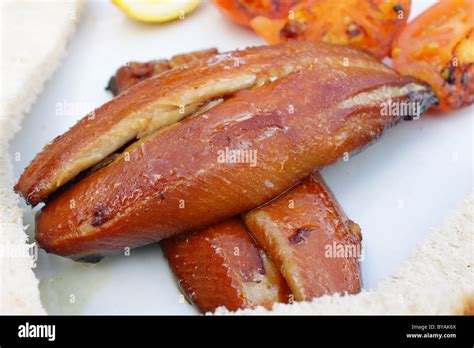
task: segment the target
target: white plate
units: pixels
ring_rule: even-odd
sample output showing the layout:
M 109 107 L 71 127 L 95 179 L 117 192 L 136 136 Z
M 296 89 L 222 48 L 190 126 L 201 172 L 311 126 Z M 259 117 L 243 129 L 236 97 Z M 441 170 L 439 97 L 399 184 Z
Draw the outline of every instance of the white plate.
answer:
M 347 162 L 340 162 L 323 171 L 323 175 L 349 217 L 361 225 L 364 239 L 365 257 L 362 265 L 365 288 L 372 288 L 381 279 L 396 269 L 433 226 L 439 225 L 448 212 L 473 189 L 473 106 L 447 115 L 426 116 L 419 121 L 405 122 L 388 132 L 381 140 Z M 47 142 L 66 130 L 90 110 L 110 99 L 110 94 L 104 90 L 108 80 L 118 67 L 128 61 L 170 57 L 175 54 L 214 46 L 223 51 L 265 43 L 249 30 L 241 28 L 224 19 L 214 7 L 205 1 L 200 8 L 183 20 L 163 25 L 146 25 L 130 20 L 108 1 L 88 3 L 77 33 L 70 46 L 68 55 L 23 123 L 23 128 L 16 136 L 11 146 L 11 152 L 21 154 L 21 160 L 14 162 L 15 177 L 19 176 L 26 165 Z M 42 301 L 49 313 L 109 314 L 116 313 L 151 314 L 193 314 L 197 311 L 183 299 L 158 245 L 152 245 L 133 250 L 131 256 L 108 257 L 94 265 L 76 263 L 69 260 L 40 251 L 36 273 L 40 279 Z M 412 18 L 434 1 L 413 1 Z M 26 205 L 25 224 L 31 224 L 27 232 L 33 235 L 33 212 Z

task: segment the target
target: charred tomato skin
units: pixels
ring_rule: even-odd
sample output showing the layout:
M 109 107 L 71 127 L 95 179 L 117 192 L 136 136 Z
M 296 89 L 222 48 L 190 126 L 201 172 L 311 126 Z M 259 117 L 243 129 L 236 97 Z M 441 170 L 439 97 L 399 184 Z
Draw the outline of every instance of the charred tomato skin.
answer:
M 410 12 L 411 0 L 347 0 L 343 1 L 325 0 L 307 0 L 300 2 L 291 9 L 287 18 L 283 19 L 274 19 L 263 16 L 257 17 L 251 21 L 251 27 L 270 44 L 275 44 L 292 40 L 310 40 L 321 41 L 334 44 L 342 44 L 364 49 L 370 52 L 379 59 L 389 55 L 391 44 L 395 36 L 405 24 Z
M 213 2 L 223 15 L 239 25 L 246 27 L 250 27 L 250 23 L 252 19 L 258 16 L 264 16 L 270 18 L 283 18 L 287 16 L 291 7 L 299 2 L 298 0 L 213 0 Z
M 437 110 L 446 112 L 464 107 L 474 103 L 474 0 L 444 0 L 429 8 L 405 27 L 399 34 L 395 40 L 392 49 L 393 67 L 402 74 L 414 76 L 427 82 L 432 86 L 440 101 L 439 106 L 435 107 Z

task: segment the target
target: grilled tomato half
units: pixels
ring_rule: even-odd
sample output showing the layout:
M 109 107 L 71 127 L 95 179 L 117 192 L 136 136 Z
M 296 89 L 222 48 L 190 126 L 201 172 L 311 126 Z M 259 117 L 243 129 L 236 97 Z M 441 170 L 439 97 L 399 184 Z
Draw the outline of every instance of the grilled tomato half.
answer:
M 368 50 L 378 58 L 382 58 L 390 53 L 391 44 L 398 31 L 404 26 L 409 15 L 411 4 L 410 0 L 307 0 L 298 2 L 298 4 L 291 8 L 287 17 L 283 19 L 273 19 L 263 15 L 255 18 L 251 21 L 251 27 L 270 44 L 274 44 L 291 40 L 316 40 L 336 44 L 350 45 Z
M 395 39 L 392 50 L 393 67 L 403 74 L 414 76 L 426 81 L 432 86 L 440 101 L 438 109 L 442 111 L 451 111 L 472 104 L 474 100 L 474 0 L 443 0 L 428 9 L 406 26 Z
M 292 6 L 300 2 L 299 0 L 213 0 L 214 3 L 224 15 L 236 23 L 246 27 L 250 27 L 250 21 L 257 16 L 263 16 L 274 19 L 287 17 Z

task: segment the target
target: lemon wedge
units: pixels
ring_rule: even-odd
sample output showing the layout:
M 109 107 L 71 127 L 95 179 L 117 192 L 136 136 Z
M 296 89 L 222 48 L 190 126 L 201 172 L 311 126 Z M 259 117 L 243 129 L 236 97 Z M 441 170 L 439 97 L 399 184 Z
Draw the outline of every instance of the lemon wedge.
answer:
M 178 18 L 183 19 L 185 15 L 194 10 L 202 0 L 113 0 L 111 1 L 130 17 L 139 21 L 151 23 L 157 23 L 166 22 Z

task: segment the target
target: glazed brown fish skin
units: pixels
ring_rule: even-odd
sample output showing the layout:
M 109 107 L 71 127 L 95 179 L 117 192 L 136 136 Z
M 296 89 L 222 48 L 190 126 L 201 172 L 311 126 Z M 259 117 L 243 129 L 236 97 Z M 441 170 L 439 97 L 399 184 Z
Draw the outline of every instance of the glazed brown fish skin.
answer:
M 239 308 L 252 308 L 259 305 L 269 308 L 276 302 L 308 301 L 326 294 L 355 294 L 361 291 L 361 279 L 359 258 L 361 254 L 361 233 L 358 225 L 349 220 L 320 175 L 315 173 L 287 192 L 270 202 L 243 215 L 244 226 L 238 218 L 230 219 L 199 232 L 172 237 L 161 242 L 162 247 L 181 287 L 188 298 L 204 312 L 213 311 L 221 305 L 233 311 Z M 256 239 L 257 245 L 250 235 Z
M 362 236 L 358 225 L 349 220 L 320 175 L 315 173 L 301 182 L 298 186 L 265 205 L 242 215 L 243 219 L 249 231 L 254 237 L 261 248 L 266 251 L 283 275 L 296 301 L 310 301 L 314 298 L 327 294 L 344 293 L 354 294 L 360 292 L 362 286 L 359 261 L 362 256 L 362 248 L 361 244 Z
M 198 232 L 172 237 L 161 242 L 161 246 L 176 277 L 181 288 L 188 298 L 192 302 L 203 312 L 213 312 L 216 308 L 223 306 L 232 311 L 242 308 L 253 308 L 260 306 L 271 308 L 276 302 L 287 303 L 290 297 L 288 286 L 278 270 L 262 249 L 258 248 L 254 241 L 250 236 L 244 224 L 237 217 Z
M 146 79 L 160 74 L 173 68 L 179 67 L 197 60 L 209 58 L 217 54 L 219 52 L 214 48 L 209 48 L 211 49 L 200 50 L 173 56 L 170 60 L 166 59 L 154 60 L 147 62 L 131 62 L 128 64 L 119 68 L 114 76 L 112 76 L 106 89 L 111 91 L 114 96 L 116 96 L 136 84 Z
M 37 240 L 44 249 L 59 255 L 77 257 L 106 254 L 150 243 L 174 235 L 203 228 L 258 206 L 293 186 L 311 171 L 332 163 L 347 152 L 351 152 L 374 140 L 399 118 L 381 115 L 381 104 L 388 101 L 421 102 L 424 110 L 434 101 L 432 92 L 428 86 L 412 78 L 400 76 L 368 55 L 351 48 L 314 43 L 297 42 L 278 46 L 254 48 L 252 52 L 292 54 L 300 63 L 296 70 L 287 76 L 261 86 L 242 90 L 204 113 L 147 136 L 130 147 L 112 163 L 87 177 L 48 203 L 37 216 Z M 242 144 L 258 151 L 258 164 L 253 167 L 243 163 L 218 163 L 218 153 L 226 148 L 239 148 Z M 127 104 L 127 108 L 135 107 L 135 98 L 143 91 L 148 99 L 148 89 L 169 73 L 165 73 L 134 86 L 117 98 L 116 103 Z M 234 65 L 225 60 L 215 63 L 230 67 L 221 71 L 228 73 Z M 105 118 L 116 120 L 116 113 L 108 114 L 103 110 Z M 113 106 L 105 104 L 104 110 L 111 110 Z M 348 56 L 350 62 L 346 67 L 345 60 Z M 180 68 L 169 71 L 175 74 Z
M 304 301 L 326 294 L 339 293 L 355 293 L 360 291 L 361 285 L 359 262 L 355 257 L 346 256 L 332 259 L 326 258 L 325 247 L 333 242 L 343 246 L 354 247 L 360 251 L 360 231 L 357 225 L 349 221 L 319 174 L 313 174 L 288 192 L 262 207 L 245 214 L 243 218 L 255 237 L 264 248 L 255 253 L 255 242 L 245 234 L 251 233 L 234 218 L 208 228 L 201 232 L 177 236 L 162 241 L 161 245 L 180 285 L 189 300 L 197 305 L 203 312 L 213 311 L 221 305 L 232 311 L 241 308 L 252 308 L 259 305 L 269 308 L 276 302 L 289 302 L 289 289 L 280 272 L 285 272 L 285 276 L 294 291 L 291 300 Z M 119 87 L 139 83 L 121 72 L 125 67 L 119 69 L 115 77 Z M 268 250 L 278 262 L 278 271 L 264 250 Z M 188 59 L 196 59 L 193 52 L 179 60 L 184 64 Z M 248 285 L 249 274 L 257 275 L 258 282 L 252 282 Z M 140 70 L 146 70 L 149 64 L 142 64 L 134 66 Z M 262 260 L 267 260 L 268 265 L 266 271 Z M 288 228 L 288 221 L 292 223 L 292 228 Z
M 119 68 L 114 76 L 111 77 L 107 86 L 105 89 L 110 91 L 115 96 L 116 96 L 134 85 L 146 79 L 171 69 L 171 67 L 168 60 L 155 60 L 147 62 L 131 62 L 126 65 Z
M 25 170 L 15 187 L 16 192 L 20 193 L 28 203 L 34 206 L 43 201 L 60 187 L 69 182 L 81 172 L 95 165 L 119 148 L 133 139 L 142 137 L 173 124 L 194 113 L 204 104 L 220 97 L 228 96 L 237 91 L 261 85 L 268 81 L 302 69 L 302 64 L 311 64 L 311 46 L 301 45 L 284 45 L 279 48 L 266 46 L 220 54 L 204 60 L 197 60 L 147 79 L 132 87 L 87 115 L 68 131 L 55 139 L 39 153 Z

